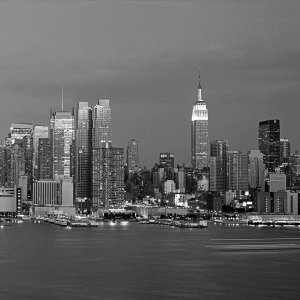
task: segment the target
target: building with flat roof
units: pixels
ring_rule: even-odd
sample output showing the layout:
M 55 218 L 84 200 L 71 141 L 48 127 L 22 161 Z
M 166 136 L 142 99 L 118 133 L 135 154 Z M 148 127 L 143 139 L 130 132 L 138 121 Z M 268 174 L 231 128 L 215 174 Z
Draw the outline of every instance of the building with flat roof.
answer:
M 258 145 L 260 150 L 264 156 L 264 162 L 269 172 L 274 172 L 276 168 L 280 165 L 280 122 L 277 118 L 272 120 L 268 120 L 260 122 L 259 121 L 258 138 Z
M 51 115 L 50 122 L 50 141 L 51 151 L 53 163 L 53 179 L 58 179 L 56 178 L 67 176 L 72 177 L 72 148 L 74 137 L 74 117 L 72 113 L 65 111 L 57 112 Z
M 269 176 L 269 191 L 272 192 L 286 191 L 286 176 L 285 174 L 277 173 L 270 173 Z
M 0 213 L 17 213 L 21 211 L 21 191 L 15 187 L 14 188 L 10 188 L 0 187 Z
M 38 181 L 33 182 L 33 204 L 37 206 L 44 206 L 59 205 L 61 204 L 60 187 L 60 183 L 56 181 L 50 180 L 42 180 Z
M 75 137 L 75 203 L 78 211 L 83 212 L 90 212 L 91 205 L 92 189 L 92 127 L 93 123 L 92 116 L 92 108 L 88 106 L 88 102 L 79 102 L 78 107 L 76 113 L 76 120 L 75 125 L 76 128 Z
M 94 148 L 93 151 L 92 180 L 92 189 L 93 209 L 96 210 L 102 207 L 106 207 L 110 208 L 117 207 L 122 207 L 124 204 L 124 196 L 125 192 L 124 185 L 124 149 L 112 147 L 110 143 L 106 143 L 106 148 Z

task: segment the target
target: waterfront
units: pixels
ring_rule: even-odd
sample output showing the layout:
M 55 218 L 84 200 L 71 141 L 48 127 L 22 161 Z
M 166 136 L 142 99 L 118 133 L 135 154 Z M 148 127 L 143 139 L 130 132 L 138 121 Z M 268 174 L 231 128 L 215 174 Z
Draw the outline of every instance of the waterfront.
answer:
M 230 299 L 295 299 L 299 296 L 298 272 L 300 265 L 300 228 L 261 228 L 232 226 L 228 227 L 211 225 L 206 229 L 185 229 L 148 225 L 144 226 L 136 223 L 120 224 L 106 224 L 97 228 L 76 228 L 68 229 L 45 223 L 24 223 L 0 228 L 0 254 L 1 278 L 0 282 L 1 299 Z

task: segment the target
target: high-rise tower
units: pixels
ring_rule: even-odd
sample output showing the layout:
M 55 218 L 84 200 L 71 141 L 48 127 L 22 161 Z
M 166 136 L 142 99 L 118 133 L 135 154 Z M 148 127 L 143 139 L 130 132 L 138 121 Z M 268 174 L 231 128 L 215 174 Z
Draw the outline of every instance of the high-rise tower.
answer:
M 208 111 L 205 103 L 202 97 L 202 90 L 200 78 L 200 72 L 199 74 L 198 98 L 193 107 L 191 122 L 191 161 L 193 168 L 196 168 L 200 170 L 204 168 L 209 166 L 209 148 L 208 125 Z
M 114 208 L 124 206 L 124 149 L 112 147 L 111 134 L 111 110 L 109 106 L 109 100 L 99 100 L 98 104 L 94 107 L 93 118 L 92 141 L 92 209 L 96 211 L 101 207 L 109 207 Z
M 290 156 L 290 141 L 286 138 L 281 138 L 280 141 L 280 163 L 286 163 Z
M 258 150 L 250 150 L 248 153 L 248 177 L 249 187 L 252 188 L 259 188 L 261 192 L 262 191 L 265 191 L 265 166 L 263 160 L 263 154 Z
M 236 150 L 232 151 L 227 151 L 227 190 L 238 191 L 248 191 L 248 155 L 244 154 L 243 153 L 239 151 Z
M 44 138 L 49 138 L 49 127 L 47 126 L 39 125 L 35 125 L 33 131 L 33 176 L 34 180 L 35 180 L 39 179 L 38 160 L 39 160 L 38 156 L 39 140 L 39 139 Z
M 111 144 L 111 109 L 109 105 L 109 100 L 99 100 L 97 106 L 96 104 L 94 108 L 93 121 L 93 148 L 100 148 L 102 143 L 110 142 Z
M 39 138 L 38 142 L 37 159 L 36 166 L 37 164 L 36 175 L 36 179 L 39 180 L 47 179 L 48 180 L 52 179 L 52 167 L 50 140 L 49 138 Z
M 78 209 L 82 212 L 87 212 L 90 210 L 91 198 L 92 169 L 92 108 L 88 106 L 88 102 L 79 102 L 76 114 L 76 124 L 75 147 L 75 197 Z
M 215 140 L 210 142 L 210 190 L 213 191 L 224 191 L 226 190 L 226 186 L 227 178 L 226 180 L 227 172 L 226 170 L 227 166 L 227 153 L 229 150 L 229 144 L 227 140 Z
M 274 172 L 276 168 L 280 165 L 280 122 L 277 118 L 273 120 L 268 120 L 259 122 L 259 128 L 258 145 L 260 150 L 264 156 L 264 162 L 269 172 Z
M 165 173 L 166 178 L 165 179 L 169 180 L 173 180 L 174 174 L 174 164 L 175 158 L 174 153 L 166 152 L 162 153 L 160 153 L 159 160 L 159 164 L 160 168 L 163 168 Z
M 57 112 L 51 115 L 50 122 L 50 136 L 51 154 L 53 162 L 53 179 L 57 180 L 57 179 L 65 177 L 72 177 L 72 148 L 74 137 L 74 117 L 71 112 L 61 111 L 62 112 Z
M 128 173 L 131 174 L 132 174 L 135 168 L 138 167 L 138 141 L 137 141 L 134 139 L 133 139 L 128 143 L 127 150 L 127 163 Z
M 106 142 L 108 143 L 102 144 L 102 148 L 93 148 L 92 182 L 92 189 L 93 209 L 96 210 L 102 207 L 113 208 L 118 208 L 124 206 L 124 149 L 112 147 L 110 143 Z

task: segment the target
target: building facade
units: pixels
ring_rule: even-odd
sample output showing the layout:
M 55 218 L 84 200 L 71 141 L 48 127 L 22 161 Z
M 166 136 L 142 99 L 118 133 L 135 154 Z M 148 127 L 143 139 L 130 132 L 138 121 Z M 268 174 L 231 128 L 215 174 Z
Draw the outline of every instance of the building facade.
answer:
M 169 152 L 164 152 L 166 153 L 160 153 L 159 160 L 159 164 L 160 168 L 163 168 L 165 175 L 165 179 L 168 180 L 173 180 L 174 174 L 174 170 L 175 158 L 174 154 Z
M 202 97 L 202 89 L 200 79 L 200 75 L 199 77 L 198 94 L 198 98 L 196 102 L 193 107 L 191 122 L 191 163 L 193 168 L 201 170 L 204 168 L 209 166 L 209 146 L 208 115 L 208 111 L 205 103 Z
M 112 147 L 110 143 L 106 143 L 106 147 L 98 148 L 93 149 L 92 181 L 92 188 L 93 210 L 97 211 L 96 210 L 102 207 L 112 208 L 115 207 L 122 207 L 124 204 L 124 192 L 125 194 L 124 185 L 124 148 L 116 148 Z
M 32 138 L 33 132 L 33 128 L 34 128 L 32 123 L 12 123 L 10 128 L 10 132 L 11 142 L 13 145 L 16 141 L 17 140 L 22 140 L 26 137 L 28 138 Z
M 249 187 L 253 189 L 257 189 L 256 188 L 260 189 L 260 191 L 264 191 L 265 189 L 265 167 L 263 159 L 263 154 L 258 150 L 250 150 L 248 153 L 248 173 Z
M 52 165 L 50 139 L 48 138 L 39 138 L 38 144 L 38 148 L 37 153 L 38 151 L 37 159 L 36 180 L 47 179 L 52 179 Z
M 280 138 L 280 162 L 281 164 L 286 163 L 289 158 L 291 153 L 290 152 L 290 141 L 286 138 Z
M 57 180 L 58 179 L 64 177 L 72 177 L 72 148 L 74 137 L 74 115 L 70 112 L 63 111 L 61 112 L 57 112 L 51 115 L 50 122 L 50 139 L 51 153 L 53 169 L 52 171 L 53 175 L 53 179 Z
M 227 151 L 229 151 L 229 144 L 227 140 L 215 140 L 210 142 L 210 190 L 213 191 L 224 191 L 226 190 L 226 186 L 227 178 L 226 180 L 227 173 L 226 169 L 227 165 Z
M 21 192 L 19 188 L 13 187 L 5 188 L 7 187 L 0 187 L 0 214 L 15 214 L 20 212 L 21 210 Z
M 237 191 L 248 191 L 249 187 L 248 186 L 248 155 L 244 154 L 241 153 L 243 152 L 237 151 L 228 151 L 227 154 L 227 188 L 228 190 Z
M 109 105 L 109 100 L 105 99 L 106 100 L 99 100 L 97 105 L 95 105 L 93 113 L 93 148 L 101 148 L 103 143 L 111 142 L 112 141 L 111 134 L 111 109 Z
M 75 201 L 77 209 L 81 212 L 89 212 L 91 207 L 92 185 L 92 117 L 92 108 L 88 106 L 88 102 L 79 102 L 76 113 L 76 123 L 75 146 Z
M 135 168 L 138 167 L 138 141 L 137 141 L 134 139 L 130 140 L 127 147 L 127 167 L 129 175 L 132 174 Z
M 48 180 L 38 180 L 40 181 L 35 181 L 33 184 L 33 204 L 37 206 L 45 206 L 60 205 L 61 203 L 60 187 L 60 183 L 56 181 Z
M 259 151 L 260 150 L 264 156 L 264 161 L 266 168 L 269 172 L 274 172 L 276 168 L 280 166 L 280 122 L 277 118 L 273 120 L 268 120 L 260 122 L 259 121 L 258 140 Z
M 49 127 L 47 126 L 39 125 L 35 125 L 33 131 L 33 178 L 34 180 L 38 180 L 39 179 L 38 163 L 38 157 L 39 151 L 38 153 L 39 143 L 39 139 L 42 138 L 49 138 Z

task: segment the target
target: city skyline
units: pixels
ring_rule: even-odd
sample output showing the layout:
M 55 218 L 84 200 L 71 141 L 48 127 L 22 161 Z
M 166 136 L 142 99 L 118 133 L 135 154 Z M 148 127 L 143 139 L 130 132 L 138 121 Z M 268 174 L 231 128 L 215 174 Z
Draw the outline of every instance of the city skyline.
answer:
M 64 107 L 70 111 L 80 101 L 87 101 L 93 105 L 100 99 L 110 99 L 113 113 L 112 128 L 114 145 L 125 148 L 129 140 L 133 138 L 139 141 L 140 155 L 140 165 L 149 167 L 156 161 L 160 152 L 173 152 L 177 163 L 190 163 L 190 111 L 197 94 L 197 71 L 201 69 L 204 94 L 210 113 L 210 140 L 227 139 L 233 149 L 239 149 L 244 153 L 250 149 L 257 149 L 257 125 L 260 120 L 281 119 L 281 135 L 291 140 L 292 150 L 300 149 L 296 124 L 297 110 L 299 97 L 298 82 L 300 69 L 297 54 L 300 47 L 299 41 L 295 39 L 299 23 L 298 14 L 300 6 L 294 1 L 275 1 L 271 3 L 225 1 L 221 3 L 208 1 L 140 1 L 109 2 L 41 3 L 25 1 L 19 4 L 6 2 L 0 3 L 2 15 L 1 37 L 3 46 L 0 51 L 2 72 L 0 76 L 2 108 L 0 114 L 0 134 L 2 141 L 7 134 L 11 123 L 33 122 L 38 123 L 48 118 L 50 107 L 57 111 L 60 106 L 60 83 L 64 80 Z M 81 18 L 87 21 L 78 23 Z

